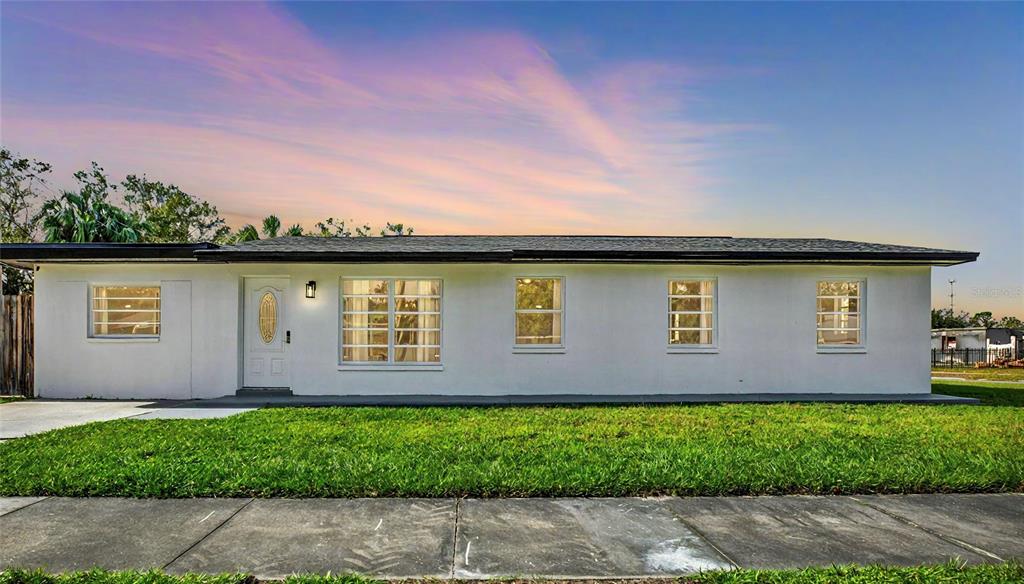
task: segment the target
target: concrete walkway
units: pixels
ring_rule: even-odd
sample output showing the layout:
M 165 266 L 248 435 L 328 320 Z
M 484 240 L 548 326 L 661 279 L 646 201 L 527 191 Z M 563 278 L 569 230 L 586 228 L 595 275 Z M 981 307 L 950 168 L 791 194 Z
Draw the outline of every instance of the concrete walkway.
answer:
M 223 417 L 256 409 L 259 405 L 221 403 L 202 406 L 199 400 L 181 401 L 160 400 L 154 401 L 29 399 L 0 404 L 0 440 L 12 439 L 57 429 L 94 422 L 127 418 L 142 419 L 165 418 L 206 418 Z
M 279 578 L 297 572 L 359 573 L 386 578 L 425 577 L 471 579 L 510 576 L 585 578 L 667 576 L 734 567 L 785 568 L 846 563 L 911 565 L 944 562 L 954 557 L 973 563 L 1024 557 L 1024 494 L 823 497 L 534 499 L 220 499 L 0 498 L 0 567 L 42 567 L 55 572 L 99 566 L 107 569 L 162 568 L 170 572 L 246 572 L 261 578 Z

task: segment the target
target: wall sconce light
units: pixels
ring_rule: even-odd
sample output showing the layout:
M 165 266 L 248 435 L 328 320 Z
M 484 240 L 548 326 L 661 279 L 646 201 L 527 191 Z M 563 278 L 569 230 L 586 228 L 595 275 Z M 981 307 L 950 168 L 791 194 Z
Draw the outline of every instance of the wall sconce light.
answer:
M 305 298 L 315 298 L 316 288 L 316 281 L 308 281 L 305 286 Z

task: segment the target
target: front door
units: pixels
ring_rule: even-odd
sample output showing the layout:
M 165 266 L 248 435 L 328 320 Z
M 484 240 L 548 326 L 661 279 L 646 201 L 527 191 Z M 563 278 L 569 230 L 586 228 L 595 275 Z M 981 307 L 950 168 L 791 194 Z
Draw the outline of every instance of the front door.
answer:
M 287 328 L 287 291 L 289 282 L 288 278 L 245 278 L 245 287 L 243 381 L 244 387 L 263 388 L 290 388 L 290 370 L 288 356 L 288 349 L 290 333 Z

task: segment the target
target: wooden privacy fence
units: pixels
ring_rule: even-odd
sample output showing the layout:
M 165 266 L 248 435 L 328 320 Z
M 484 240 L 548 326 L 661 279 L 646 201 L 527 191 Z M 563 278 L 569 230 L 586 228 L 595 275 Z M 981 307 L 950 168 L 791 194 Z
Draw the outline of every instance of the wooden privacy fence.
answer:
M 34 348 L 33 339 L 33 295 L 3 295 L 1 319 L 0 323 L 0 394 L 18 394 L 30 397 L 33 395 L 33 367 L 34 361 L 33 352 Z

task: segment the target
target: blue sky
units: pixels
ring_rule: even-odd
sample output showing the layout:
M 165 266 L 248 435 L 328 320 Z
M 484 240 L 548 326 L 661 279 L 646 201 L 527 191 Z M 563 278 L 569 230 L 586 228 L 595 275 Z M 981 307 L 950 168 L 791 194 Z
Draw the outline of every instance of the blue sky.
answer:
M 333 3 L 59 4 L 6 2 L 0 7 L 3 145 L 55 163 L 57 185 L 69 183 L 71 172 L 96 159 L 115 175 L 142 171 L 212 200 L 236 225 L 275 211 L 287 222 L 311 223 L 327 215 L 412 223 L 422 233 L 628 233 L 830 237 L 977 250 L 983 255 L 977 264 L 934 270 L 934 304 L 942 305 L 948 278 L 958 278 L 958 304 L 965 309 L 1024 314 L 1024 4 L 872 4 L 748 3 L 734 4 L 345 4 Z

